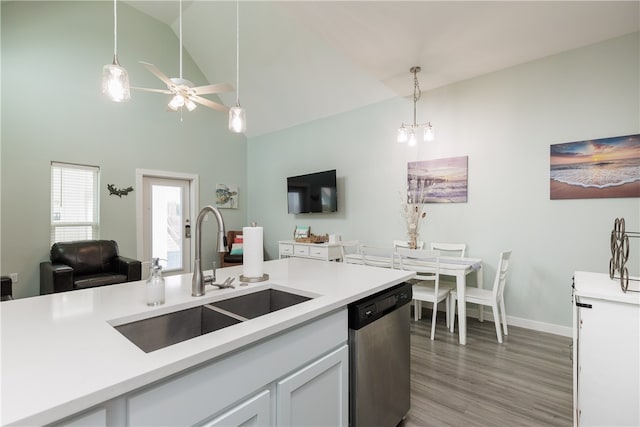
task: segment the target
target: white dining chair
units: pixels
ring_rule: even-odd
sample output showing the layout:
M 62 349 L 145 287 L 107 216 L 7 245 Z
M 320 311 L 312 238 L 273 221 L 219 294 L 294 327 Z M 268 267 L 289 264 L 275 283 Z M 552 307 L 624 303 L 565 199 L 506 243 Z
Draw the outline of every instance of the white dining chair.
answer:
M 431 302 L 433 306 L 432 311 L 432 318 L 430 339 L 434 341 L 435 335 L 435 329 L 438 303 L 444 301 L 445 303 L 446 318 L 447 326 L 449 326 L 450 320 L 449 306 L 450 288 L 440 286 L 440 276 L 439 272 L 440 264 L 440 253 L 437 251 L 431 251 L 414 249 L 398 248 L 396 252 L 399 258 L 400 269 L 410 271 L 416 272 L 415 280 L 416 282 L 413 286 L 414 318 L 417 322 L 421 317 L 422 301 Z M 429 265 L 425 265 L 428 261 Z
M 474 303 L 483 306 L 490 306 L 492 310 L 495 324 L 497 339 L 499 343 L 503 342 L 501 327 L 501 319 L 504 331 L 504 335 L 508 335 L 504 297 L 504 291 L 506 284 L 507 274 L 510 262 L 511 251 L 506 251 L 501 253 L 494 282 L 492 289 L 470 288 L 466 288 L 465 295 L 465 303 Z M 455 291 L 451 291 L 451 306 L 452 320 L 455 320 L 455 306 L 457 295 Z M 450 331 L 453 332 L 455 321 L 450 322 Z
M 343 241 L 339 242 L 340 248 L 341 250 L 342 262 L 349 263 L 361 263 L 361 260 L 355 261 L 352 259 L 346 257 L 346 255 L 360 255 L 360 244 L 359 240 L 351 240 L 347 241 Z
M 363 265 L 390 268 L 395 268 L 396 264 L 396 255 L 393 248 L 385 248 L 366 245 L 361 245 L 360 250 L 362 257 L 362 261 Z
M 466 249 L 466 243 L 444 243 L 434 242 L 430 244 L 431 250 L 439 250 L 442 256 L 453 256 L 463 258 L 465 257 Z
M 403 240 L 394 240 L 392 241 L 394 249 L 401 248 L 409 248 L 409 241 Z M 415 249 L 423 249 L 424 247 L 424 241 L 417 241 L 417 248 Z

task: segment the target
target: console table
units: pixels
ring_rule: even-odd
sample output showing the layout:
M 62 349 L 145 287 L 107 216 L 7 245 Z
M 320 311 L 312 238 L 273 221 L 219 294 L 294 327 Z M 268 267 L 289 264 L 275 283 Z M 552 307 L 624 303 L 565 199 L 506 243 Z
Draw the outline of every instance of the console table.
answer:
M 279 241 L 279 258 L 292 257 L 308 258 L 328 261 L 339 260 L 342 258 L 341 249 L 339 244 L 319 243 L 321 244 L 311 243 L 303 243 L 292 240 L 288 240 L 286 241 Z

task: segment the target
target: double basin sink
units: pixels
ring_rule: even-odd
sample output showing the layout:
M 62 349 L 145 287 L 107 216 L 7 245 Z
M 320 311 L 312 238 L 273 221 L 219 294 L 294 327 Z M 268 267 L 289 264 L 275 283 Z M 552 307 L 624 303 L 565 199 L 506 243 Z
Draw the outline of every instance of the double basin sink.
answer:
M 311 298 L 304 296 L 274 289 L 263 290 L 175 312 L 116 326 L 115 329 L 140 348 L 147 353 L 224 328 L 310 300 Z

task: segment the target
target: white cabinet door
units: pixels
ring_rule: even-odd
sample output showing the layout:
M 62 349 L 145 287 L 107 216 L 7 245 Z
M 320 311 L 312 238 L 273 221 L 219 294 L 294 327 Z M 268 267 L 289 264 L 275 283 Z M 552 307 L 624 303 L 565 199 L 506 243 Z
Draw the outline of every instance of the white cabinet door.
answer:
M 592 307 L 579 308 L 578 319 L 578 376 L 577 380 L 578 424 L 582 426 L 601 426 L 605 425 L 636 426 L 640 425 L 640 363 L 640 311 L 638 305 L 587 298 L 579 298 L 579 302 Z
M 218 427 L 222 426 L 229 427 L 233 426 L 244 427 L 271 426 L 271 416 L 270 393 L 269 389 L 264 391 L 240 404 L 211 421 L 203 425 L 203 427 Z
M 276 417 L 277 425 L 282 427 L 321 426 L 348 426 L 348 346 L 344 345 L 337 350 L 301 369 L 277 384 L 277 406 Z

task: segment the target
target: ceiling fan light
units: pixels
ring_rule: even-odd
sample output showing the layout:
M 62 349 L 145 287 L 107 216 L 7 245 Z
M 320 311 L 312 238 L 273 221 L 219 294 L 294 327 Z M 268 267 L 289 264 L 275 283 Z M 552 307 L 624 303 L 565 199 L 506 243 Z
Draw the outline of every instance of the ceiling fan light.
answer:
M 184 106 L 185 102 L 184 97 L 180 94 L 176 94 L 171 100 L 168 105 L 168 107 L 174 111 L 175 111 L 179 108 Z
M 246 114 L 244 109 L 238 105 L 229 109 L 229 130 L 235 133 L 244 133 L 246 130 Z
M 197 105 L 197 104 L 190 99 L 186 99 L 185 101 L 185 105 L 187 108 L 189 112 L 190 112 L 196 109 Z
M 128 74 L 126 70 L 117 63 L 117 57 L 114 57 L 114 61 L 112 64 L 108 64 L 103 67 L 102 92 L 104 94 L 112 100 L 116 102 L 124 102 L 130 100 L 130 88 Z

